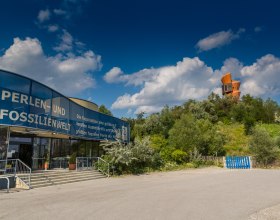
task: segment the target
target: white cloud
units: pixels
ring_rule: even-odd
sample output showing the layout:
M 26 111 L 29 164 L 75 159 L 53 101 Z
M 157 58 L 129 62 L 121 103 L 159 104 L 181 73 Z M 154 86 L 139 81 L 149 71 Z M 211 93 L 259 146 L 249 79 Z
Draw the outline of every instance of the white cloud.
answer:
M 71 34 L 65 30 L 63 30 L 63 34 L 60 37 L 61 42 L 60 43 L 58 46 L 54 47 L 54 50 L 60 52 L 71 51 L 73 47 L 73 38 Z
M 245 29 L 241 28 L 237 33 L 232 32 L 232 30 L 224 31 L 223 31 L 209 35 L 209 36 L 198 41 L 198 42 L 196 45 L 196 46 L 199 50 L 200 51 L 207 51 L 216 48 L 218 48 L 231 43 L 234 39 L 238 39 L 239 38 L 241 33 L 245 32 Z
M 197 57 L 193 58 L 185 58 L 174 66 L 169 66 L 156 69 L 145 69 L 129 76 L 124 74 L 120 76 L 127 76 L 126 78 L 127 82 L 135 85 L 138 84 L 138 78 L 143 84 L 141 91 L 132 95 L 128 94 L 121 96 L 113 103 L 112 107 L 113 109 L 136 108 L 136 113 L 144 110 L 148 113 L 158 110 L 167 104 L 173 105 L 176 104 L 181 103 L 189 99 L 200 99 L 206 96 L 219 84 L 215 72 Z M 147 71 L 149 74 L 145 81 L 143 76 L 147 76 Z M 141 73 L 143 77 L 140 77 Z
M 50 25 L 47 27 L 49 32 L 55 32 L 59 30 L 59 26 L 54 24 L 55 25 Z
M 258 59 L 251 65 L 245 66 L 238 60 L 234 58 L 230 58 L 225 60 L 224 64 L 220 70 L 216 70 L 221 74 L 227 72 L 233 73 L 233 78 L 241 81 L 241 87 L 240 89 L 242 94 L 249 94 L 255 96 L 260 96 L 264 98 L 270 97 L 275 98 L 279 97 L 280 93 L 280 59 L 273 55 L 269 54 Z
M 43 83 L 59 91 L 66 95 L 75 95 L 87 89 L 94 87 L 95 81 L 93 77 L 90 73 L 99 69 L 101 65 L 101 58 L 99 55 L 95 55 L 92 51 L 85 52 L 77 56 L 73 55 L 70 57 L 59 54 L 55 56 L 46 56 L 42 48 L 41 43 L 38 39 L 26 38 L 24 41 L 16 37 L 13 44 L 5 51 L 4 56 L 0 56 L 0 68 L 3 69 L 21 74 Z
M 234 58 L 229 58 L 224 61 L 223 65 L 220 70 L 220 73 L 223 74 L 227 72 L 229 72 L 234 73 L 234 77 L 236 78 L 240 78 L 241 76 L 241 71 L 243 67 L 243 63 L 241 63 L 238 59 Z
M 280 59 L 269 54 L 257 60 L 252 65 L 244 66 L 237 58 L 230 58 L 225 60 L 223 66 L 219 69 L 214 70 L 198 58 L 185 58 L 174 66 L 170 66 L 154 69 L 145 69 L 132 74 L 124 74 L 120 68 L 114 68 L 105 75 L 105 80 L 110 83 L 120 82 L 133 85 L 139 85 L 140 81 L 142 86 L 139 91 L 133 94 L 125 94 L 117 98 L 112 105 L 112 109 L 134 109 L 136 113 L 143 112 L 150 113 L 159 111 L 163 106 L 167 104 L 172 106 L 177 104 L 181 104 L 189 99 L 201 99 L 206 98 L 212 92 L 216 93 L 221 95 L 221 75 L 229 71 L 233 74 L 233 78 L 241 81 L 241 95 L 248 94 L 265 98 L 269 97 L 274 98 L 279 98 L 280 94 Z M 145 74 L 149 71 L 149 75 Z
M 114 83 L 123 82 L 123 71 L 118 67 L 113 67 L 110 71 L 105 74 L 103 78 L 107 83 Z
M 278 97 L 279 99 L 280 93 L 280 59 L 273 55 L 269 54 L 264 56 L 259 59 L 254 63 L 252 65 L 243 67 L 241 71 L 241 75 L 243 79 L 243 83 L 241 85 L 241 90 L 244 94 L 248 93 L 253 95 L 266 97 L 270 96 L 271 97 Z
M 149 113 L 147 114 L 158 112 L 162 109 L 162 106 L 140 106 L 135 110 L 134 114 L 145 113 Z
M 127 86 L 128 85 L 133 85 L 137 86 L 141 85 L 145 82 L 149 81 L 155 78 L 158 73 L 159 75 L 159 69 L 154 69 L 154 68 L 139 70 L 141 71 L 131 74 L 124 74 L 124 72 L 118 67 L 113 67 L 110 71 L 105 74 L 103 78 L 107 83 L 114 83 L 125 82 Z
M 50 9 L 45 9 L 47 10 L 40 10 L 38 15 L 37 17 L 39 22 L 42 23 L 50 19 L 51 13 L 49 10 Z

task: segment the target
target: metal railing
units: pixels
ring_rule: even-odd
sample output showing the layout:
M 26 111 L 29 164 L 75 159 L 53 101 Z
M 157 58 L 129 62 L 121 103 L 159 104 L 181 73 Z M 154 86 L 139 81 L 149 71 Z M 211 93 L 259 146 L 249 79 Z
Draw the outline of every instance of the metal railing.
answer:
M 76 169 L 77 171 L 82 170 L 90 170 L 95 168 L 95 164 L 98 160 L 98 158 L 96 157 L 76 157 Z
M 110 164 L 106 161 L 99 157 L 77 157 L 76 160 L 76 169 L 77 171 L 82 170 L 96 169 L 108 177 L 110 176 Z
M 67 157 L 55 157 L 57 158 L 52 158 L 50 164 L 50 168 L 53 169 L 67 169 L 69 165 L 69 158 Z
M 19 159 L 7 159 L 7 160 L 1 160 L 0 163 L 3 163 L 3 161 L 5 162 L 5 169 L 4 174 L 11 174 L 15 176 L 17 178 L 24 184 L 26 185 L 29 190 L 31 187 L 31 168 Z

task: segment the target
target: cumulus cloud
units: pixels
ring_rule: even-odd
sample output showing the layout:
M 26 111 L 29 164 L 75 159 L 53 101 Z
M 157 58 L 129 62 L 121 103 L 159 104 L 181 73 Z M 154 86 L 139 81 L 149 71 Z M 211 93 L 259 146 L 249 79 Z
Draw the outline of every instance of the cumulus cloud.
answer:
M 142 82 L 143 84 L 141 91 L 132 95 L 128 94 L 121 96 L 113 103 L 112 107 L 113 109 L 136 108 L 136 112 L 142 111 L 144 109 L 149 113 L 161 108 L 166 104 L 170 104 L 172 105 L 180 103 L 189 99 L 199 99 L 206 96 L 211 92 L 211 88 L 215 88 L 218 84 L 216 74 L 211 67 L 209 67 L 202 61 L 196 57 L 194 58 L 185 58 L 174 66 L 170 66 L 154 69 L 146 69 L 133 74 L 129 77 L 126 78 L 127 82 Z M 149 77 L 140 77 L 141 73 L 145 76 L 149 71 Z M 120 75 L 124 77 L 129 75 Z M 133 81 L 132 77 L 136 77 Z
M 40 23 L 42 23 L 50 19 L 51 13 L 49 10 L 50 9 L 45 9 L 47 10 L 40 10 L 38 15 L 37 18 Z
M 75 95 L 87 89 L 94 87 L 95 81 L 92 75 L 92 72 L 98 70 L 101 65 L 101 57 L 90 50 L 83 53 L 77 56 L 73 55 L 71 57 L 58 54 L 55 56 L 49 56 L 45 55 L 39 40 L 35 38 L 27 38 L 23 40 L 15 38 L 13 43 L 5 52 L 3 56 L 0 56 L 0 68 L 10 71 L 15 72 L 34 79 L 43 83 L 67 95 Z
M 138 86 L 143 84 L 143 83 L 153 79 L 159 73 L 159 69 L 153 69 L 155 68 L 148 69 L 144 69 L 132 74 L 124 74 L 124 72 L 118 67 L 114 67 L 104 75 L 103 79 L 108 83 L 114 83 L 125 82 L 127 86 L 128 85 L 133 85 Z
M 219 78 L 223 74 L 227 72 L 230 72 L 234 74 L 234 78 L 236 79 L 240 79 L 242 77 L 241 75 L 241 71 L 243 67 L 244 67 L 242 62 L 235 58 L 227 58 L 223 63 L 223 65 L 220 70 L 215 70 L 218 71 L 220 74 Z
M 245 32 L 245 29 L 241 28 L 235 33 L 231 30 L 218 32 L 210 35 L 209 36 L 198 41 L 198 42 L 196 45 L 196 46 L 200 52 L 205 51 L 212 50 L 210 49 L 218 48 L 231 43 L 234 40 L 239 38 L 241 34 L 241 33 Z
M 141 85 L 140 91 L 133 94 L 125 94 L 117 98 L 112 105 L 112 109 L 134 109 L 136 113 L 142 112 L 151 113 L 159 111 L 165 104 L 172 105 L 181 104 L 189 99 L 204 99 L 212 92 L 216 93 L 221 95 L 221 75 L 227 72 L 232 72 L 234 79 L 241 80 L 241 91 L 242 95 L 249 94 L 256 96 L 276 98 L 280 96 L 280 59 L 270 54 L 268 54 L 258 59 L 251 65 L 246 66 L 236 58 L 229 58 L 224 61 L 223 66 L 219 69 L 213 70 L 197 57 L 193 58 L 185 58 L 173 66 L 168 66 L 155 69 L 145 69 L 132 74 L 125 74 L 121 69 L 116 67 L 112 69 L 105 75 L 104 79 L 109 83 L 115 83 L 119 82 L 132 85 Z
M 118 67 L 113 67 L 110 71 L 105 74 L 103 78 L 107 83 L 116 83 L 125 81 L 123 79 L 123 71 Z
M 144 106 L 139 106 L 134 112 L 134 114 L 145 113 L 149 113 L 147 114 L 152 113 L 153 113 L 161 111 L 162 107 L 163 106 L 148 106 L 142 105 Z
M 240 89 L 242 94 L 249 94 L 255 96 L 259 96 L 265 98 L 271 97 L 272 98 L 279 98 L 280 94 L 280 59 L 271 54 L 268 54 L 256 60 L 253 64 L 245 66 L 242 62 L 235 58 L 230 58 L 224 61 L 224 65 L 222 66 L 220 70 L 215 70 L 221 74 L 228 72 L 233 73 L 234 78 L 241 81 L 241 87 Z
M 241 90 L 244 94 L 247 93 L 258 96 L 269 97 L 267 96 L 274 97 L 278 97 L 279 99 L 280 93 L 280 59 L 271 54 L 269 54 L 264 56 L 259 59 L 253 64 L 248 66 L 244 66 L 241 71 L 241 75 L 243 79 L 243 83 L 241 86 Z

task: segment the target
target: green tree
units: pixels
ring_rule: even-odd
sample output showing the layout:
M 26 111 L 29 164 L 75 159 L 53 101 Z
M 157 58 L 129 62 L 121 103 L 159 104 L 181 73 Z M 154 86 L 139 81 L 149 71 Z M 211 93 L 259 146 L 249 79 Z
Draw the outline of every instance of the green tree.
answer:
M 277 102 L 274 101 L 270 99 L 267 99 L 264 103 L 264 112 L 263 116 L 264 118 L 264 122 L 269 123 L 274 123 L 275 121 L 275 112 L 276 114 L 279 110 L 279 107 L 277 103 Z
M 158 114 L 152 114 L 148 117 L 146 119 L 143 125 L 143 129 L 144 129 L 143 133 L 146 135 L 162 134 L 164 133 L 163 128 L 163 126 L 160 118 L 160 114 L 156 113 Z
M 166 139 L 165 138 L 163 135 L 159 134 L 154 134 L 156 135 L 152 135 L 150 138 L 151 143 L 151 147 L 158 152 L 162 150 L 160 149 L 166 148 L 168 145 L 168 140 Z
M 230 115 L 233 120 L 240 123 L 244 122 L 245 118 L 247 114 L 248 110 L 247 106 L 242 102 L 238 102 L 237 104 L 233 106 L 230 112 Z
M 267 166 L 276 160 L 279 156 L 279 149 L 273 139 L 269 136 L 268 132 L 264 129 L 259 128 L 254 130 L 251 141 L 250 142 L 249 148 L 250 150 L 253 154 L 256 159 L 257 162 L 265 166 Z
M 244 130 L 246 135 L 249 135 L 253 133 L 253 130 L 256 123 L 256 119 L 251 115 L 249 114 L 251 113 L 247 113 L 244 119 Z
M 169 133 L 169 144 L 175 148 L 183 150 L 187 153 L 191 152 L 196 148 L 201 154 L 206 155 L 222 155 L 225 153 L 223 147 L 224 142 L 224 138 L 222 134 L 218 132 L 217 126 L 213 124 L 207 119 L 201 119 L 197 120 L 193 115 L 189 114 L 183 114 L 181 119 L 176 121 Z
M 113 116 L 113 115 L 110 110 L 109 110 L 105 107 L 106 106 L 102 104 L 101 106 L 100 104 L 98 111 L 101 113 L 106 114 L 112 116 Z
M 218 119 L 219 120 L 225 123 L 227 123 L 231 122 L 231 117 L 230 113 L 232 109 L 232 108 L 237 102 L 237 100 L 231 97 L 226 97 L 228 96 L 221 98 L 217 98 L 211 101 L 214 104 L 214 108 L 216 112 Z
M 194 116 L 190 114 L 183 114 L 179 120 L 177 120 L 172 128 L 169 132 L 169 139 L 168 139 L 170 146 L 173 146 L 174 148 L 183 150 L 186 152 L 188 152 L 193 149 L 196 145 L 197 140 L 197 136 L 199 132 Z
M 205 100 L 201 102 L 194 102 L 190 103 L 188 107 L 190 112 L 193 114 L 196 119 L 204 119 L 209 120 L 212 122 L 217 122 L 218 118 L 217 114 L 216 113 L 214 104 L 207 100 Z
M 160 114 L 160 119 L 162 126 L 162 133 L 166 139 L 168 136 L 169 130 L 171 129 L 175 122 L 175 120 L 172 114 L 172 110 L 167 106 L 165 106 L 162 110 Z

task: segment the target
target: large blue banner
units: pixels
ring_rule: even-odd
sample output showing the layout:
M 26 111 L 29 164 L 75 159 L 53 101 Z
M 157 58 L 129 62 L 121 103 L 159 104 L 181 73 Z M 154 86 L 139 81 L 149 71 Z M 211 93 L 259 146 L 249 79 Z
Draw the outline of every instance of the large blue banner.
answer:
M 114 140 L 118 138 L 125 142 L 129 142 L 129 124 L 123 120 L 94 111 L 81 106 L 75 103 L 66 97 L 42 84 L 22 76 L 12 73 L 0 70 L 0 124 L 5 125 L 17 126 L 40 129 L 68 135 L 74 138 L 83 138 L 95 140 Z

